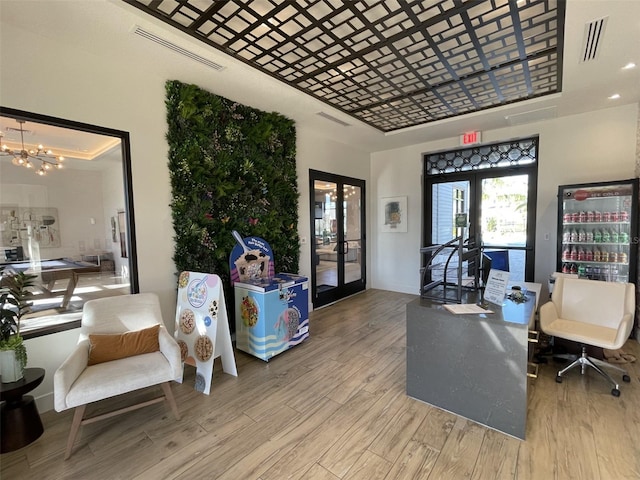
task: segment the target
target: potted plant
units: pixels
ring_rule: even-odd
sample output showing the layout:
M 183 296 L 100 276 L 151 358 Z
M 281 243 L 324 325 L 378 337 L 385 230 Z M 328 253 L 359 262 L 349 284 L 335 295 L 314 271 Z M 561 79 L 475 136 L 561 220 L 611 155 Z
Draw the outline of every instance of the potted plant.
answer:
M 2 276 L 0 294 L 0 355 L 1 381 L 5 383 L 14 382 L 22 378 L 24 369 L 27 363 L 27 353 L 20 332 L 20 323 L 22 316 L 28 312 L 31 304 L 28 300 L 33 294 L 29 289 L 37 276 L 22 272 L 6 274 L 3 268 L 0 272 Z

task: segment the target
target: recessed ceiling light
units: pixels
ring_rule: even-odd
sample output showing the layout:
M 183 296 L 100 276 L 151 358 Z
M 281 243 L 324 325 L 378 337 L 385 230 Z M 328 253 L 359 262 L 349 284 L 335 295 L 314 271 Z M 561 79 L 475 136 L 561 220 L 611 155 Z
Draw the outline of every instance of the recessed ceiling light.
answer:
M 636 67 L 636 64 L 632 62 L 628 62 L 624 67 L 622 67 L 623 70 L 627 70 L 632 69 Z
M 608 97 L 608 99 L 613 100 L 619 99 L 620 97 L 620 95 L 616 93 L 617 94 L 614 94 Z

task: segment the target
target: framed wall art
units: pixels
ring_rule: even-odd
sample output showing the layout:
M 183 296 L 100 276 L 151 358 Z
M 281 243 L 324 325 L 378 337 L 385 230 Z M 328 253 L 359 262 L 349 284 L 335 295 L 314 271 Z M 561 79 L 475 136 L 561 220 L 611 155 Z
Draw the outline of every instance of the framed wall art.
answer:
M 380 231 L 383 232 L 399 233 L 408 231 L 407 200 L 407 196 L 401 196 L 397 197 L 389 197 L 381 198 L 380 203 Z

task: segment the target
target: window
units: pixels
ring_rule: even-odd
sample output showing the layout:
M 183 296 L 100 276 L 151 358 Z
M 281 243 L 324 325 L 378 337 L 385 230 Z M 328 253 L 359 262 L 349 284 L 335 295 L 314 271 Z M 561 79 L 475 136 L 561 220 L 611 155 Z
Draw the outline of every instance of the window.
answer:
M 78 327 L 84 303 L 90 299 L 137 292 L 138 290 L 128 134 L 123 132 L 2 107 L 0 111 L 0 130 L 3 134 L 2 144 L 7 146 L 0 155 L 0 266 L 4 267 L 4 274 L 22 270 L 37 275 L 31 312 L 22 319 L 21 333 L 27 338 Z M 19 158 L 30 163 L 32 168 L 23 167 Z M 37 152 L 37 143 L 44 145 L 44 151 Z M 23 154 L 22 150 L 34 150 L 32 155 Z M 41 168 L 46 172 L 42 175 L 35 174 Z M 53 155 L 62 155 L 65 160 L 59 160 Z M 53 168 L 59 162 L 63 168 Z
M 424 155 L 424 246 L 443 244 L 460 235 L 472 245 L 478 245 L 489 250 L 503 250 L 508 253 L 511 279 L 531 281 L 533 277 L 537 181 L 537 165 L 538 137 L 516 140 Z M 469 228 L 460 229 L 455 228 L 455 217 L 456 213 L 468 213 Z M 434 272 L 431 276 L 445 276 L 448 272 Z

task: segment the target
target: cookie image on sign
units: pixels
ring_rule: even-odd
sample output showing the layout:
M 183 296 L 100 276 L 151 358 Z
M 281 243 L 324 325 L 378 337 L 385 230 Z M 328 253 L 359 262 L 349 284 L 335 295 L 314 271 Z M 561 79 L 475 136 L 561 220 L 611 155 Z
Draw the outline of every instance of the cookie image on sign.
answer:
M 179 326 L 180 324 L 180 329 L 183 333 L 187 335 L 192 333 L 195 327 L 196 322 L 195 315 L 193 311 L 189 309 L 184 309 L 180 315 L 180 319 Z
M 213 343 L 209 337 L 205 335 L 200 335 L 196 340 L 194 345 L 195 355 L 198 360 L 202 362 L 208 361 L 211 357 L 213 353 Z

